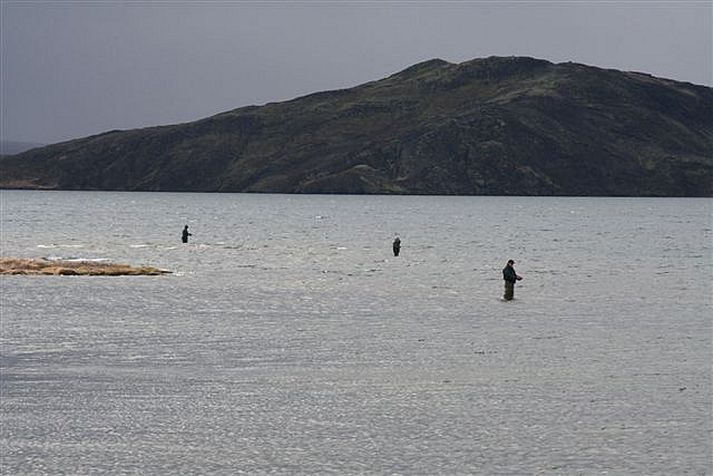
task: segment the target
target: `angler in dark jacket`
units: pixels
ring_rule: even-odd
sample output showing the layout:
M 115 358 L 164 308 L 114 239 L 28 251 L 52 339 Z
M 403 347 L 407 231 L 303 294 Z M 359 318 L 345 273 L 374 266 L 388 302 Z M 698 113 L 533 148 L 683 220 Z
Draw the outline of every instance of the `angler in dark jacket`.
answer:
M 193 235 L 188 231 L 188 225 L 185 225 L 185 226 L 182 232 L 182 238 L 181 236 L 182 243 L 187 243 L 188 241 L 188 237 Z
M 513 267 L 515 262 L 512 259 L 508 261 L 506 266 L 503 270 L 503 277 L 505 284 L 505 290 L 504 294 L 503 299 L 508 301 L 514 299 L 514 288 L 515 282 L 522 279 L 522 276 L 517 275 Z

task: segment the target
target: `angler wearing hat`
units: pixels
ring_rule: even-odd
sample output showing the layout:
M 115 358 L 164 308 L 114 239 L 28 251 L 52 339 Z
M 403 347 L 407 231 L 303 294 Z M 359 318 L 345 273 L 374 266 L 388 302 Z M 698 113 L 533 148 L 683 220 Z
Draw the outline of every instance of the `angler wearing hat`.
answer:
M 509 259 L 506 266 L 503 270 L 503 278 L 505 282 L 505 290 L 504 294 L 503 299 L 507 301 L 514 299 L 514 288 L 515 282 L 520 280 L 523 278 L 521 276 L 517 275 L 513 267 L 515 260 Z

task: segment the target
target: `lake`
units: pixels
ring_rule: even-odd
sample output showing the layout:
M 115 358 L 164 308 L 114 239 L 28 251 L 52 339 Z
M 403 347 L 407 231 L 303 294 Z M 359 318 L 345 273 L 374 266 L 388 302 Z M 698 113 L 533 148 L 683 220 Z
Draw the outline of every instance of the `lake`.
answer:
M 0 276 L 0 469 L 3 474 L 568 474 L 712 474 L 713 236 L 712 199 L 359 196 L 1 191 L 1 256 L 89 259 L 158 266 L 174 273 L 153 277 Z M 510 257 L 523 280 L 516 285 L 514 301 L 503 301 L 502 269 Z M 401 256 L 393 257 L 390 244 L 397 233 L 402 241 Z M 187 245 L 179 241 L 185 223 L 193 234 Z

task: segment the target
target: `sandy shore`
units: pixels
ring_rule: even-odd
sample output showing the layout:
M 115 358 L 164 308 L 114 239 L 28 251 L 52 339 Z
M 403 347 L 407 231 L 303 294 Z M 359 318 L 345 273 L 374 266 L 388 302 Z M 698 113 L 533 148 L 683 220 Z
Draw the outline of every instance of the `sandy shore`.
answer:
M 124 264 L 90 262 L 84 261 L 53 261 L 41 259 L 0 258 L 0 275 L 68 275 L 101 276 L 144 275 L 157 275 L 166 274 L 171 272 L 148 266 L 132 266 Z

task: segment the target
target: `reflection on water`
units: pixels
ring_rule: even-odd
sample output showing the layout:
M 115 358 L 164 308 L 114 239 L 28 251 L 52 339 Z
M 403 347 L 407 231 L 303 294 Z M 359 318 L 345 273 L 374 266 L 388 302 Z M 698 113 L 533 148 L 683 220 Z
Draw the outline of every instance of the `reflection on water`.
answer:
M 705 474 L 711 472 L 711 199 L 502 198 L 494 197 L 369 197 L 209 194 L 35 192 L 2 192 L 2 256 L 95 259 L 172 269 L 176 274 L 160 277 L 2 277 L 0 336 L 0 464 L 3 474 L 168 473 L 244 473 L 565 474 Z M 515 301 L 503 303 L 501 269 L 510 257 L 525 279 L 516 285 Z M 394 258 L 390 245 L 396 233 L 402 240 L 401 256 Z M 184 223 L 194 235 L 186 246 L 179 242 Z

